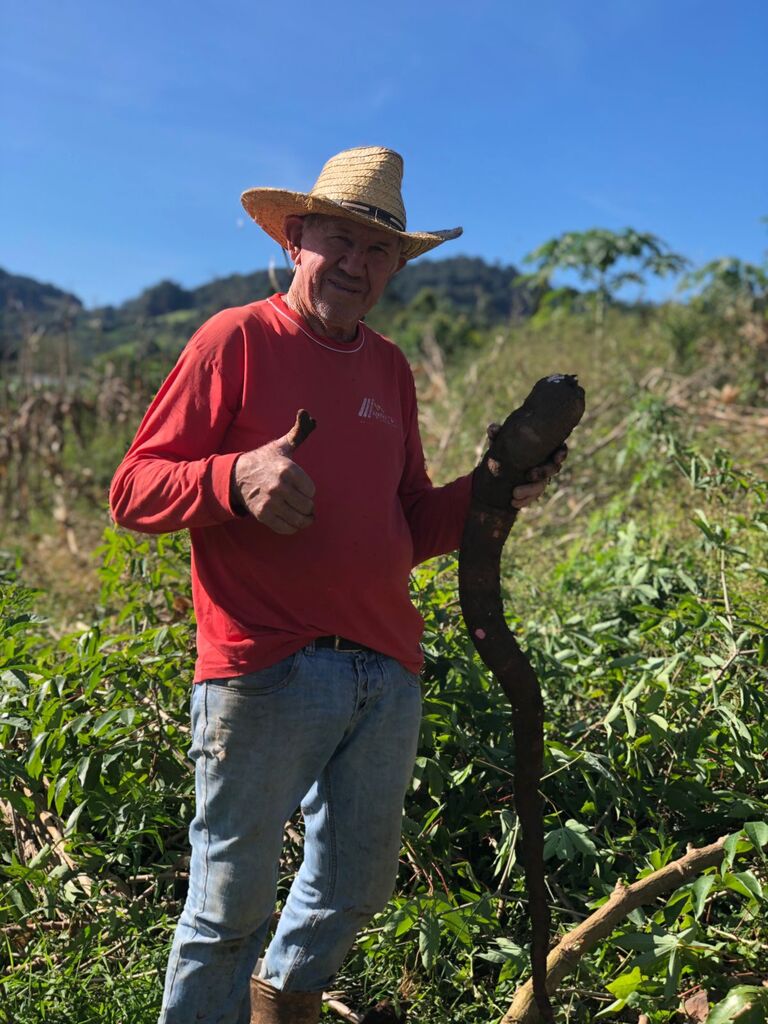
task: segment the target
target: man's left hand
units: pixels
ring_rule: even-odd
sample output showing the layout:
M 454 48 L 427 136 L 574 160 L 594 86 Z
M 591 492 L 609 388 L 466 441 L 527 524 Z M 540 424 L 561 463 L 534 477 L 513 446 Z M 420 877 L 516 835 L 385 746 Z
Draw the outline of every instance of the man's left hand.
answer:
M 529 483 L 519 485 L 513 489 L 511 507 L 518 510 L 522 509 L 535 502 L 544 492 L 548 483 L 560 470 L 568 454 L 567 446 L 563 445 L 553 455 L 550 461 L 535 467 L 530 470 L 528 474 Z M 501 428 L 500 424 L 493 423 L 488 426 L 487 431 L 489 441 L 493 440 Z

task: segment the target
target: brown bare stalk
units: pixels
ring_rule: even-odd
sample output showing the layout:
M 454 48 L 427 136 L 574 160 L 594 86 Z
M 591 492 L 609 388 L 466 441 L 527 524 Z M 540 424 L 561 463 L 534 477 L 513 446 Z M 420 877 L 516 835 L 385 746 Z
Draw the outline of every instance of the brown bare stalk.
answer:
M 360 1024 L 361 1018 L 358 1014 L 338 999 L 326 993 L 323 993 L 323 1001 L 330 1011 L 343 1020 L 348 1022 L 348 1024 Z
M 721 837 L 717 842 L 701 848 L 689 848 L 684 856 L 629 886 L 621 882 L 617 883 L 609 900 L 581 923 L 565 934 L 548 956 L 547 961 L 546 987 L 548 992 L 554 992 L 563 978 L 576 968 L 581 958 L 605 938 L 634 910 L 643 905 L 653 902 L 658 896 L 682 886 L 706 869 L 721 863 L 726 837 Z M 528 980 L 517 990 L 501 1024 L 537 1024 L 541 1019 L 534 998 L 532 981 Z
M 34 813 L 30 818 L 16 813 L 9 802 L 0 801 L 0 817 L 5 818 L 12 827 L 17 843 L 17 850 L 25 863 L 40 852 L 45 846 L 49 847 L 51 855 L 69 872 L 80 885 L 87 896 L 92 896 L 95 880 L 81 870 L 68 852 L 63 823 L 47 806 L 44 795 L 38 792 L 33 792 L 29 787 L 22 785 L 22 791 L 34 804 Z M 125 897 L 131 895 L 129 887 L 123 880 L 109 872 L 102 872 L 101 879 L 108 882 Z M 50 789 L 50 782 L 44 778 L 45 785 Z

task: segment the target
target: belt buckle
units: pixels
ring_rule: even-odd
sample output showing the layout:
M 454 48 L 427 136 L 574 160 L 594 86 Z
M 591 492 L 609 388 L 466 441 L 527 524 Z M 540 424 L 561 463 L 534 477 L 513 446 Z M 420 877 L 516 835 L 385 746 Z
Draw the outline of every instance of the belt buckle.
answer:
M 352 653 L 361 651 L 367 649 L 362 645 L 356 644 L 345 637 L 337 635 L 334 635 L 333 649 L 337 652 L 346 653 Z

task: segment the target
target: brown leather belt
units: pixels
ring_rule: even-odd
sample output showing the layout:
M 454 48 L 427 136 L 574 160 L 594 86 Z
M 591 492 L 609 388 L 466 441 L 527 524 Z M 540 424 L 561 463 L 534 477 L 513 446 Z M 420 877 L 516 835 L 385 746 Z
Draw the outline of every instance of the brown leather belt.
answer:
M 342 652 L 373 651 L 373 649 L 367 646 L 340 636 L 321 636 L 314 639 L 315 647 L 324 648 L 330 648 Z

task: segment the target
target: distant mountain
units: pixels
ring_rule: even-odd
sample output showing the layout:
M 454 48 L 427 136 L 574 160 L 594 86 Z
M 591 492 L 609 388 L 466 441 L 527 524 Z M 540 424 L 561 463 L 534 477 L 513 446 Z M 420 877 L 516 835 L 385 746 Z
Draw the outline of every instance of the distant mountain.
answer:
M 120 305 L 86 310 L 79 298 L 49 285 L 0 270 L 0 354 L 12 355 L 30 331 L 43 329 L 53 345 L 57 337 L 67 336 L 82 359 L 128 346 L 139 354 L 180 346 L 198 324 L 218 310 L 259 300 L 278 290 L 286 290 L 291 280 L 288 268 L 225 276 L 190 290 L 169 279 L 160 282 Z M 518 271 L 512 266 L 490 265 L 481 259 L 458 256 L 442 260 L 424 260 L 406 266 L 390 283 L 372 319 L 378 328 L 386 331 L 392 316 L 413 305 L 423 311 L 434 308 L 470 315 L 480 326 L 532 313 L 534 300 L 529 289 L 517 285 Z
M 264 270 L 245 275 L 237 274 L 214 280 L 194 290 L 195 304 L 201 309 L 212 313 L 227 307 L 244 305 L 267 297 L 277 290 L 284 291 L 289 287 L 291 276 L 289 270 L 285 268 L 273 272 L 272 278 L 269 271 Z M 279 286 L 276 290 L 275 280 Z
M 0 359 L 14 357 L 23 338 L 35 331 L 40 333 L 66 319 L 74 320 L 82 313 L 83 305 L 79 298 L 54 286 L 25 276 L 12 274 L 0 268 Z
M 441 260 L 424 260 L 406 266 L 389 284 L 382 300 L 383 307 L 393 309 L 408 305 L 418 296 L 427 291 L 443 302 L 462 312 L 471 312 L 495 321 L 529 312 L 530 299 L 527 291 L 514 284 L 520 273 L 512 266 L 490 265 L 481 259 L 460 256 Z M 267 297 L 275 291 L 275 280 L 279 290 L 286 290 L 290 283 L 290 273 L 285 267 L 272 271 L 259 271 L 246 275 L 237 274 L 217 279 L 191 290 L 186 290 L 171 281 L 164 281 L 144 291 L 138 298 L 125 303 L 114 311 L 117 316 L 151 316 L 194 308 L 210 314 L 227 307 L 243 305 Z
M 385 302 L 400 305 L 408 305 L 421 293 L 427 290 L 460 311 L 479 314 L 482 319 L 494 321 L 505 320 L 514 315 L 524 315 L 532 311 L 528 290 L 515 283 L 520 273 L 515 267 L 488 264 L 481 258 L 458 256 L 439 260 L 424 260 L 408 265 L 391 280 L 385 295 Z
M 79 298 L 52 285 L 43 283 L 29 277 L 11 274 L 0 268 L 0 311 L 10 308 L 23 309 L 33 314 L 56 315 L 67 309 L 80 310 L 84 307 Z

